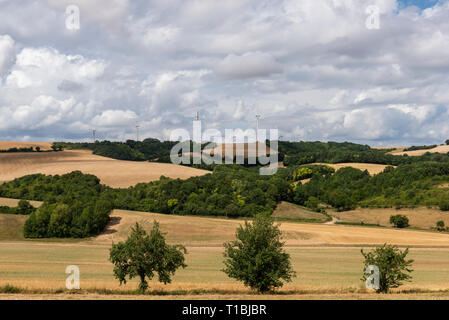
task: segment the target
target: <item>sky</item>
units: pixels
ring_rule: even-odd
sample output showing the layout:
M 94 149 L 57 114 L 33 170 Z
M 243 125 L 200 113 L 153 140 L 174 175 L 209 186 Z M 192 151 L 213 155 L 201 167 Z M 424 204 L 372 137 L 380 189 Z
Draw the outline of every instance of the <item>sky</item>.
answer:
M 254 128 L 259 113 L 261 128 L 278 129 L 283 141 L 348 141 L 378 146 L 392 146 L 443 143 L 449 136 L 449 1 L 417 0 L 229 0 L 223 1 L 201 0 L 39 0 L 0 0 L 0 140 L 47 141 L 89 141 L 95 128 L 97 138 L 118 141 L 136 138 L 136 122 L 142 138 L 151 137 L 167 140 L 175 129 L 192 130 L 192 121 L 198 110 L 204 129 L 243 129 Z M 79 27 L 73 9 L 74 4 L 79 10 Z

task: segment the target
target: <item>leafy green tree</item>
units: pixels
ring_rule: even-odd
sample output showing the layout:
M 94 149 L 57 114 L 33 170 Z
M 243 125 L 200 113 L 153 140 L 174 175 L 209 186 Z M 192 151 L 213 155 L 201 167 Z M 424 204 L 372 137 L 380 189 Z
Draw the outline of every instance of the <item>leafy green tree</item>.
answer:
M 236 240 L 224 244 L 225 248 L 224 256 L 225 258 L 223 271 L 230 277 L 243 282 L 247 286 L 262 293 L 270 291 L 283 285 L 283 280 L 289 283 L 296 274 L 292 268 L 289 255 L 283 249 L 284 242 L 281 242 L 282 234 L 278 225 L 274 225 L 273 219 L 262 215 L 257 215 L 252 223 L 245 222 L 245 226 L 240 226 L 236 231 Z
M 164 234 L 160 231 L 159 223 L 154 221 L 153 228 L 149 234 L 137 223 L 126 241 L 113 244 L 110 250 L 110 260 L 115 266 L 113 271 L 116 278 L 122 283 L 126 283 L 126 276 L 130 279 L 136 277 L 140 277 L 139 291 L 143 293 L 148 288 L 147 277 L 150 281 L 157 272 L 159 281 L 165 284 L 171 282 L 171 277 L 179 267 L 185 268 L 187 266 L 184 262 L 184 256 L 187 252 L 186 248 L 181 245 L 168 245 L 165 240 Z
M 362 248 L 361 252 L 364 258 L 365 257 L 362 281 L 366 281 L 370 275 L 365 273 L 368 266 L 377 266 L 379 269 L 379 287 L 377 290 L 378 293 L 387 293 L 390 288 L 396 288 L 403 284 L 404 281 L 411 281 L 412 278 L 410 274 L 413 270 L 410 267 L 414 261 L 413 259 L 407 260 L 406 257 L 410 251 L 406 248 L 403 252 L 396 246 L 385 244 L 382 246 L 365 253 Z
M 390 223 L 394 225 L 395 228 L 405 228 L 409 226 L 409 220 L 406 216 L 400 215 L 394 215 L 390 216 Z
M 17 213 L 25 215 L 30 214 L 34 211 L 34 208 L 28 201 L 24 200 L 20 200 L 18 204 Z

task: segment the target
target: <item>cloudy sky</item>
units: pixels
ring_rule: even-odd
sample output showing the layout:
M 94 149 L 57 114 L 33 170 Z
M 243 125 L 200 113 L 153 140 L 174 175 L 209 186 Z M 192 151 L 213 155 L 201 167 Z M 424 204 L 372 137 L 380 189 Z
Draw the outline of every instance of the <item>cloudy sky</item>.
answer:
M 52 141 L 57 140 L 88 140 L 94 127 L 99 139 L 122 140 L 135 137 L 135 125 L 138 120 L 142 136 L 168 139 L 172 129 L 180 128 L 191 130 L 191 122 L 197 110 L 205 128 L 249 128 L 255 126 L 255 115 L 260 114 L 262 128 L 278 128 L 284 140 L 350 141 L 378 145 L 441 143 L 449 137 L 449 1 L 426 0 L 222 0 L 138 0 L 0 0 L 0 140 Z M 68 5 L 77 5 L 80 15 L 78 29 L 71 9 Z M 378 29 L 375 12 L 378 8 L 379 12 Z

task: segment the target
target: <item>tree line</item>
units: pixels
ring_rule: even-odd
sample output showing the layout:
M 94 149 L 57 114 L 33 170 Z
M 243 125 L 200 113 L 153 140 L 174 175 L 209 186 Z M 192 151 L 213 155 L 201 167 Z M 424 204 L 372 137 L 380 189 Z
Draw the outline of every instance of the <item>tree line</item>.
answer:
M 297 184 L 294 189 L 294 203 L 307 206 L 313 209 L 317 209 L 319 203 L 326 203 L 341 211 L 354 209 L 358 206 L 367 207 L 401 207 L 422 205 L 429 206 L 439 206 L 441 210 L 449 210 L 448 191 L 442 188 L 438 188 L 443 182 L 447 182 L 449 177 L 449 162 L 439 162 L 430 161 L 401 165 L 396 168 L 389 166 L 382 173 L 372 176 L 368 172 L 349 167 L 343 168 L 334 173 L 329 172 L 324 174 L 319 170 L 315 169 L 309 182 L 304 184 Z M 296 172 L 302 172 L 301 166 Z M 307 167 L 313 171 L 313 166 Z
M 0 185 L 0 196 L 4 197 L 43 201 L 44 202 L 38 209 L 34 209 L 29 212 L 30 216 L 24 224 L 24 236 L 30 238 L 66 237 L 81 238 L 95 235 L 101 232 L 109 220 L 109 215 L 112 208 L 111 202 L 101 196 L 107 188 L 100 184 L 100 180 L 96 176 L 84 174 L 78 171 L 67 174 L 51 176 L 36 174 L 23 177 Z M 19 204 L 18 210 L 23 207 Z
M 24 233 L 26 237 L 86 237 L 95 235 L 101 232 L 109 220 L 109 214 L 112 208 L 171 214 L 226 216 L 231 218 L 240 217 L 250 217 L 260 214 L 270 215 L 280 201 L 288 201 L 320 211 L 323 203 L 339 210 L 349 210 L 358 207 L 394 207 L 422 205 L 431 206 L 438 206 L 443 210 L 449 210 L 448 190 L 436 187 L 449 180 L 449 161 L 421 161 L 398 165 L 397 169 L 389 165 L 382 173 L 372 176 L 368 172 L 352 168 L 343 168 L 337 171 L 325 165 L 308 165 L 280 168 L 276 174 L 271 176 L 260 176 L 256 168 L 237 165 L 214 165 L 210 174 L 184 180 L 161 177 L 161 180 L 141 184 L 125 189 L 114 189 L 101 185 L 97 177 L 76 172 L 64 175 L 48 176 L 37 174 L 16 179 L 0 186 L 0 196 L 14 198 L 44 201 L 43 205 L 31 214 L 25 225 Z M 431 159 L 439 157 L 444 160 L 446 155 L 432 155 Z M 297 182 L 306 179 L 311 180 L 304 184 Z M 348 148 L 358 148 L 349 143 Z

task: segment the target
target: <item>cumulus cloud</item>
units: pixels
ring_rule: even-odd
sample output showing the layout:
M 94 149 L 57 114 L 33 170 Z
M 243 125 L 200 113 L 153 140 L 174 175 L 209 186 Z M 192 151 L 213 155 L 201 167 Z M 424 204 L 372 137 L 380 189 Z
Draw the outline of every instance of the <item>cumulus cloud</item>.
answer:
M 92 128 L 97 128 L 101 138 L 122 139 L 135 137 L 135 121 L 139 120 L 142 134 L 165 138 L 173 128 L 190 128 L 192 119 L 198 110 L 207 128 L 254 127 L 255 114 L 262 114 L 261 127 L 279 128 L 285 139 L 349 140 L 372 144 L 435 143 L 444 141 L 449 133 L 449 1 L 439 1 L 425 9 L 406 6 L 399 0 L 316 0 L 267 2 L 252 0 L 204 1 L 200 0 L 186 1 L 177 0 L 151 1 L 136 0 L 90 1 L 49 0 L 38 2 L 0 0 L 0 137 L 40 139 L 85 139 Z M 65 8 L 69 3 L 80 6 L 81 29 L 75 32 L 65 29 Z M 378 6 L 380 13 L 380 30 L 369 30 L 365 24 L 368 17 L 366 8 L 370 5 Z
M 99 115 L 95 116 L 92 121 L 92 125 L 93 124 L 100 127 L 110 127 L 129 126 L 136 122 L 137 116 L 133 111 L 129 110 L 106 110 Z
M 240 55 L 231 54 L 225 57 L 217 66 L 215 70 L 217 75 L 226 79 L 241 79 L 257 77 L 266 77 L 272 74 L 279 73 L 282 71 L 282 67 L 277 63 L 273 57 L 268 54 L 259 52 L 251 52 Z

